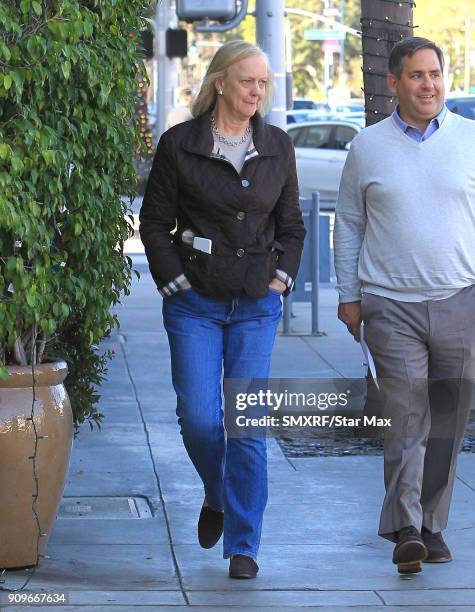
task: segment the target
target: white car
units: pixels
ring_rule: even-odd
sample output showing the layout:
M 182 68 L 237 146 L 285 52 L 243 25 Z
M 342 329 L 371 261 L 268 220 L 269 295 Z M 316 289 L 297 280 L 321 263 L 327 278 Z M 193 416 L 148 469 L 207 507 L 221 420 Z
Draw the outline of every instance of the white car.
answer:
M 288 125 L 287 131 L 293 142 L 295 147 L 300 196 L 306 198 L 311 198 L 312 192 L 319 191 L 323 207 L 334 207 L 338 194 L 339 185 L 343 168 L 351 141 L 363 128 L 361 124 L 343 120 L 331 120 L 327 121 L 310 121 Z

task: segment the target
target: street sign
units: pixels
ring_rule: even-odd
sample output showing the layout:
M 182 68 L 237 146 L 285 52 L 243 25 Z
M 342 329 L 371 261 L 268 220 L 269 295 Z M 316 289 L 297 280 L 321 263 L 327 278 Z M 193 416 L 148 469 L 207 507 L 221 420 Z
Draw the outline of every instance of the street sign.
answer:
M 304 38 L 307 40 L 345 40 L 346 36 L 346 31 L 339 29 L 308 29 L 304 31 Z

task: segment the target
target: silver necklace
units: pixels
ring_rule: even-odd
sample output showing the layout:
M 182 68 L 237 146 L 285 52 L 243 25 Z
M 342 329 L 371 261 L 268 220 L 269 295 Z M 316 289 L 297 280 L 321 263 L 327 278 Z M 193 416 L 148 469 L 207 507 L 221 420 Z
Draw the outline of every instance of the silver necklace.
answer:
M 211 113 L 211 125 L 212 131 L 218 141 L 228 146 L 235 147 L 242 145 L 248 139 L 252 132 L 252 128 L 250 122 L 240 140 L 229 140 L 219 132 L 216 124 L 214 115 Z

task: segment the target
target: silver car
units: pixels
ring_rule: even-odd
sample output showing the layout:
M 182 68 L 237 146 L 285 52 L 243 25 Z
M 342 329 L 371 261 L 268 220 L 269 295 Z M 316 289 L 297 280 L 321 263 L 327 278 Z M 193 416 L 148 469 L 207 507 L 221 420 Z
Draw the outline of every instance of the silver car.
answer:
M 351 141 L 363 128 L 362 124 L 346 120 L 331 120 L 327 121 L 309 121 L 301 123 L 288 125 L 286 130 L 293 141 L 295 147 L 300 196 L 310 198 L 313 191 L 319 191 L 322 203 L 328 207 L 333 207 L 337 199 L 340 180 L 343 168 Z

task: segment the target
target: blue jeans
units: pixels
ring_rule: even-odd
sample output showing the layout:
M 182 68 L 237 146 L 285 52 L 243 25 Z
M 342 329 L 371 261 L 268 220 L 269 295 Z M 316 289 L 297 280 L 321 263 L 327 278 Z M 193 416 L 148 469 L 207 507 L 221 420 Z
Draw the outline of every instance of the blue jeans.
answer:
M 163 316 L 171 350 L 172 380 L 177 396 L 177 414 L 185 447 L 203 483 L 207 502 L 215 510 L 224 510 L 224 559 L 236 554 L 244 554 L 257 559 L 263 515 L 267 500 L 267 463 L 265 438 L 225 438 L 222 403 L 222 375 L 226 378 L 268 378 L 271 355 L 278 323 L 281 317 L 281 299 L 279 293 L 271 289 L 265 298 L 251 298 L 244 296 L 228 301 L 220 301 L 208 298 L 191 289 L 185 289 L 163 299 Z

